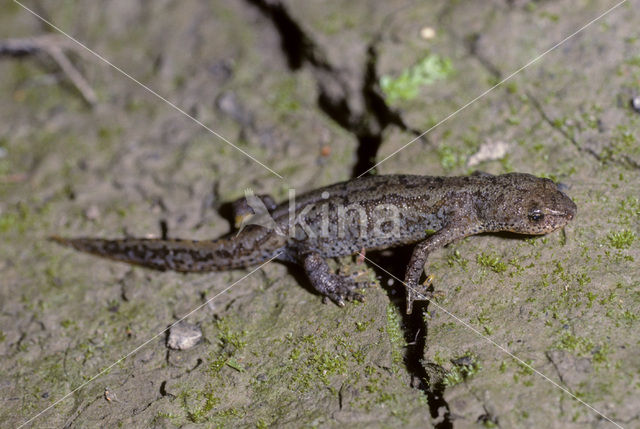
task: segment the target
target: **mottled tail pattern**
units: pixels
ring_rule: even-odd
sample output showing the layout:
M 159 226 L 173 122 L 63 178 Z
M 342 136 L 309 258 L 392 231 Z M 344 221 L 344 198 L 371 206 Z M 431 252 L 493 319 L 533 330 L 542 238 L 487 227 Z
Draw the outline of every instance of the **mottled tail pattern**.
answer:
M 209 241 L 198 241 L 175 239 L 151 239 L 131 238 L 117 239 L 79 238 L 66 238 L 54 236 L 49 240 L 88 253 L 115 260 L 159 270 L 170 270 L 182 272 L 201 272 L 225 270 L 244 267 L 261 262 L 265 258 L 257 255 L 244 254 L 237 244 L 225 239 L 221 239 Z

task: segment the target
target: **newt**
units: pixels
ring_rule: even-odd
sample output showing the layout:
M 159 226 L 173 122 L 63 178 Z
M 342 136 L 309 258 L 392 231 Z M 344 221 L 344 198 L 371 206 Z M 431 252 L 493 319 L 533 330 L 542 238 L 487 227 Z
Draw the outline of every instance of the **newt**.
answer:
M 543 235 L 564 227 L 576 215 L 577 205 L 551 180 L 523 173 L 511 173 L 495 176 L 483 172 L 462 177 L 440 177 L 405 175 L 376 175 L 350 180 L 314 190 L 279 204 L 267 195 L 251 196 L 234 203 L 239 218 L 246 218 L 247 212 L 257 217 L 239 231 L 213 240 L 202 240 L 127 238 L 115 239 L 50 237 L 56 242 L 95 255 L 159 270 L 172 270 L 180 272 L 203 272 L 236 269 L 257 265 L 272 259 L 301 265 L 314 289 L 340 306 L 345 306 L 345 300 L 362 299 L 360 284 L 354 278 L 332 272 L 326 259 L 405 245 L 415 244 L 405 275 L 406 307 L 407 314 L 411 313 L 413 302 L 429 298 L 429 293 L 418 284 L 428 257 L 431 253 L 456 240 L 480 233 L 507 231 L 527 235 Z

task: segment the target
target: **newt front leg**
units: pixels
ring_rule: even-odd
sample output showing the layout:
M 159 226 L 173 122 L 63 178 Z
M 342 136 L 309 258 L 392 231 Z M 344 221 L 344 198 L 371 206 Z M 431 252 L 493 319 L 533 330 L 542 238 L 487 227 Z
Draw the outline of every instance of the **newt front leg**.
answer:
M 415 246 L 405 274 L 406 302 L 406 314 L 411 314 L 414 301 L 426 300 L 431 298 L 432 294 L 423 287 L 418 284 L 421 275 L 424 269 L 424 266 L 430 253 L 447 245 L 452 242 L 465 237 L 473 233 L 468 226 L 469 223 L 456 222 L 444 227 L 437 232 Z

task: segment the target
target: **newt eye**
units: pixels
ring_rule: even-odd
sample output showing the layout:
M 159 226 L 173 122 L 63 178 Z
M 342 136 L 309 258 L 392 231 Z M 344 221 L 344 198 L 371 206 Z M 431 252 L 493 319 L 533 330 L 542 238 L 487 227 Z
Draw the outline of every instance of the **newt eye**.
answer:
M 528 216 L 531 221 L 536 222 L 540 222 L 543 218 L 544 220 L 544 215 L 540 209 L 535 209 L 531 211 Z

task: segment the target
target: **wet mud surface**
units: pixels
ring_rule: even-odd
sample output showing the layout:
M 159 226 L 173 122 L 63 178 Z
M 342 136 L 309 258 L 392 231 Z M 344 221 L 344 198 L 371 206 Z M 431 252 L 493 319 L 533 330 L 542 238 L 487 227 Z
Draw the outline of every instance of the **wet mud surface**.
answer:
M 615 427 L 607 418 L 624 427 L 639 426 L 640 259 L 640 116 L 632 100 L 640 94 L 640 3 L 629 0 L 540 58 L 545 52 L 617 4 L 610 1 L 365 1 L 298 2 L 286 0 L 138 1 L 113 0 L 104 2 L 23 3 L 139 81 L 135 82 L 78 45 L 63 43 L 61 50 L 90 88 L 71 77 L 47 39 L 37 52 L 25 48 L 24 39 L 56 32 L 16 3 L 3 2 L 0 40 L 21 39 L 23 44 L 0 47 L 0 424 L 15 427 L 36 416 L 31 427 L 212 427 L 342 427 Z M 183 275 L 145 270 L 76 253 L 47 242 L 47 235 L 68 235 L 212 238 L 230 231 L 229 203 L 249 189 L 285 200 L 291 187 L 300 192 L 364 174 L 464 175 L 476 170 L 492 173 L 526 172 L 560 181 L 579 207 L 577 217 L 565 230 L 537 238 L 489 234 L 468 238 L 431 256 L 426 269 L 443 295 L 405 317 L 403 287 L 384 271 L 345 257 L 341 262 L 353 269 L 366 269 L 371 282 L 363 303 L 350 303 L 344 308 L 322 303 L 297 268 L 273 263 L 243 279 L 249 271 Z M 372 254 L 372 260 L 401 279 L 410 248 Z M 200 305 L 183 326 L 188 338 L 169 337 L 165 329 Z

